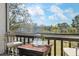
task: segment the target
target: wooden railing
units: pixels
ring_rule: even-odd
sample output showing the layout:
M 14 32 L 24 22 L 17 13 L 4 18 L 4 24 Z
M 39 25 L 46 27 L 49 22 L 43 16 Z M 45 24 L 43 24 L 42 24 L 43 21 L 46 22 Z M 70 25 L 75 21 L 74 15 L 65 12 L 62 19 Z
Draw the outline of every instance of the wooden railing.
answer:
M 61 56 L 63 56 L 63 42 L 65 41 L 69 41 L 69 47 L 73 46 L 72 45 L 71 43 L 72 41 L 79 42 L 79 35 L 77 34 L 49 34 L 41 33 L 44 35 L 45 39 L 49 40 L 48 41 L 48 44 L 50 44 L 50 41 L 53 40 L 54 40 L 53 46 L 54 46 L 53 50 L 54 48 L 54 56 L 58 55 L 55 53 L 57 52 L 56 49 L 57 44 L 56 43 L 57 40 L 61 41 L 61 47 L 60 45 L 61 49 Z M 18 33 L 14 34 L 6 34 L 8 38 L 7 37 L 7 42 L 11 42 L 12 40 L 11 39 L 13 39 L 14 42 L 15 41 L 19 41 L 23 42 L 23 44 L 27 43 L 31 43 L 34 39 L 35 38 L 40 38 L 41 36 L 36 34 L 30 33 L 26 34 L 22 33 Z M 17 39 L 14 40 L 15 37 Z M 79 43 L 78 46 L 79 48 Z

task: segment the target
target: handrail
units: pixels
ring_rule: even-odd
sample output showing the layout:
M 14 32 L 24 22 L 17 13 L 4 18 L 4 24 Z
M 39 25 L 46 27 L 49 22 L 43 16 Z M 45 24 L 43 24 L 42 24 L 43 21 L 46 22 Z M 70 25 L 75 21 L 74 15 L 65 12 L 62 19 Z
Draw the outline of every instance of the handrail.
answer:
M 71 34 L 67 34 L 69 35 L 65 34 L 64 35 L 62 34 L 47 34 L 43 33 L 43 36 L 48 40 L 48 44 L 50 44 L 50 40 L 54 40 L 54 56 L 56 56 L 56 40 L 60 40 L 61 42 L 61 56 L 63 56 L 63 41 L 69 41 L 69 48 L 70 46 L 71 48 L 71 43 L 70 42 L 73 41 L 79 42 L 79 35 Z M 17 39 L 18 41 L 18 37 L 20 37 L 20 41 L 23 41 L 24 45 L 26 42 L 25 41 L 26 39 L 24 38 L 28 38 L 27 41 L 28 39 L 28 43 L 30 43 L 30 39 L 31 37 L 33 41 L 35 37 L 36 38 L 41 38 L 41 34 L 37 33 L 8 33 L 5 35 L 10 36 L 15 36 Z M 24 39 L 21 39 L 22 36 Z
M 45 34 L 43 34 L 45 38 L 50 39 L 54 38 L 52 39 L 64 40 L 70 40 L 75 41 L 79 41 L 79 35 L 71 34 L 67 34 L 69 35 L 65 34 L 64 35 L 60 34 L 54 34 L 50 35 L 49 33 L 49 35 Z M 23 37 L 35 37 L 40 38 L 41 36 L 41 34 L 37 34 L 29 33 L 15 33 L 17 34 L 13 33 L 15 34 L 7 34 L 10 36 L 15 36 L 20 37 L 18 36 Z

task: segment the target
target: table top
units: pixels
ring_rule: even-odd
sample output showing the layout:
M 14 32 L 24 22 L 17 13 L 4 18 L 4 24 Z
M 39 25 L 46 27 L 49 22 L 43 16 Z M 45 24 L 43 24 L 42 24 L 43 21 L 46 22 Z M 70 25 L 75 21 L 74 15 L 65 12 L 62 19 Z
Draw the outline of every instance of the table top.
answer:
M 76 48 L 65 48 L 63 49 L 65 53 L 69 56 L 76 56 Z M 77 56 L 79 56 L 79 48 L 77 48 Z
M 32 44 L 27 44 L 19 46 L 18 47 L 18 48 L 30 50 L 41 52 L 45 52 L 49 50 L 50 49 L 50 45 L 39 46 L 35 46 Z

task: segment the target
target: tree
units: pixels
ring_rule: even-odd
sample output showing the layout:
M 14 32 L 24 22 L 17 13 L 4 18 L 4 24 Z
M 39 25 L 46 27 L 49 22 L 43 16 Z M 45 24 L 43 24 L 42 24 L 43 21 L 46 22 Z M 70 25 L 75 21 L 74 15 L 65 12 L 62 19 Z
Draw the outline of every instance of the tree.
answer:
M 51 31 L 55 33 L 58 33 L 58 27 L 56 26 L 51 26 Z
M 68 30 L 69 35 L 70 33 L 73 34 L 77 33 L 77 29 L 73 27 L 69 27 Z
M 79 33 L 79 15 L 75 16 L 75 17 L 72 21 L 72 25 L 71 23 L 72 27 L 73 27 L 77 29 L 77 33 Z
M 68 33 L 68 29 L 70 26 L 66 23 L 60 23 L 62 24 L 58 24 L 59 32 L 62 33 Z
M 43 32 L 50 32 L 51 30 L 51 26 L 44 26 L 43 28 Z
M 21 6 L 25 4 L 19 3 L 9 3 L 8 5 L 9 19 L 9 30 L 12 31 L 17 31 L 21 32 L 23 29 L 23 32 L 25 28 L 25 31 L 27 27 L 27 30 L 30 30 L 32 29 L 32 23 L 33 25 L 31 18 L 30 14 L 29 14 L 27 9 L 24 7 Z M 29 31 L 27 31 L 27 32 L 28 32 Z
M 8 5 L 9 9 L 8 7 L 9 17 L 9 29 L 10 31 L 14 31 L 19 28 L 20 24 L 16 21 L 16 19 L 18 12 L 18 4 L 11 4 L 13 3 L 9 4 Z

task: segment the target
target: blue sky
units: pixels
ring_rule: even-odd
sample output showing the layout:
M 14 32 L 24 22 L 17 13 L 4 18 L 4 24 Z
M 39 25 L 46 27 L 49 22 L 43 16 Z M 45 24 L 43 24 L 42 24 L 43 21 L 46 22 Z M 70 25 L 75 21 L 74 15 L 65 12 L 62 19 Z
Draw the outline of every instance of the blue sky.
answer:
M 72 19 L 77 15 L 79 14 L 79 4 L 75 3 L 28 3 L 24 5 L 26 6 L 25 7 L 28 9 L 30 16 L 31 14 L 31 20 L 32 18 L 33 22 L 38 24 L 39 25 L 56 25 L 56 24 L 65 22 L 69 24 L 73 23 L 72 22 Z

